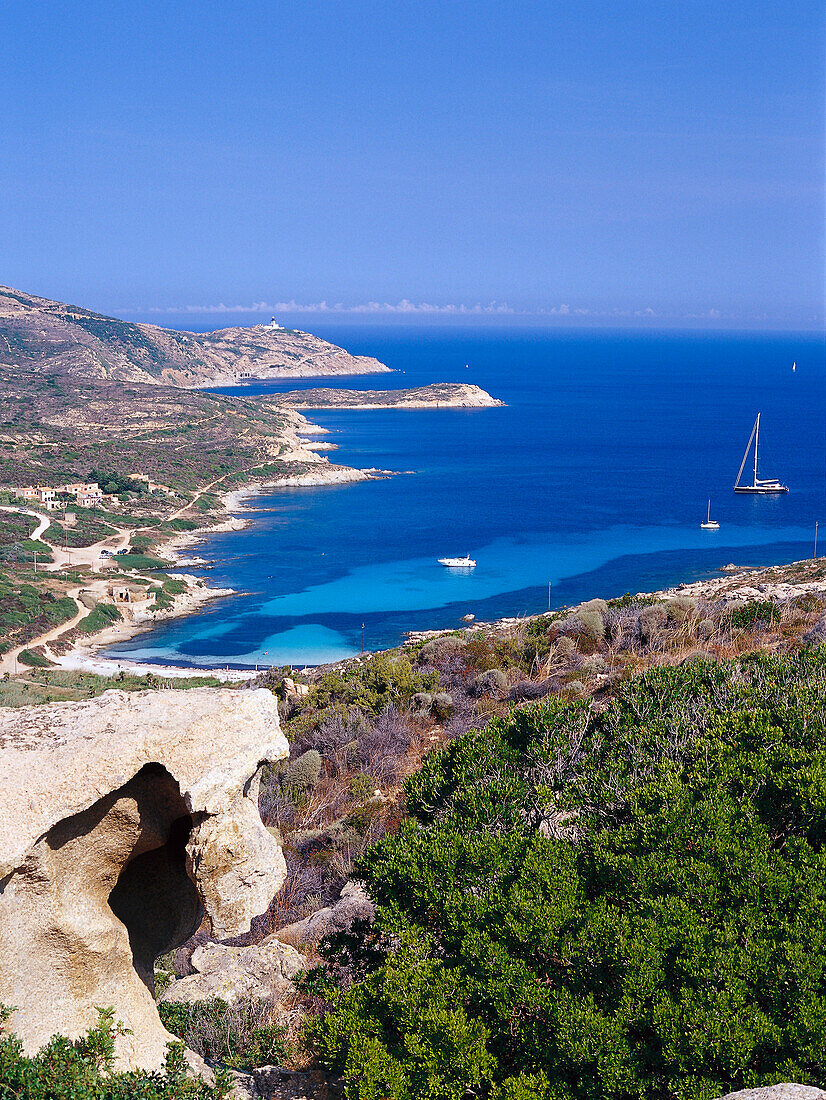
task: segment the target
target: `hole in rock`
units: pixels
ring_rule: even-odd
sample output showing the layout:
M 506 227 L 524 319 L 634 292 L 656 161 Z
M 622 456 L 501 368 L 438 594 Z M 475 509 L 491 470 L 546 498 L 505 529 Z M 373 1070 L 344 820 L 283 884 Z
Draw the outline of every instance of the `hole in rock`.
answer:
M 132 828 L 134 839 L 131 854 L 108 898 L 109 907 L 127 929 L 135 971 L 154 995 L 154 963 L 159 956 L 181 945 L 196 931 L 204 915 L 202 903 L 186 870 L 186 846 L 193 823 L 176 781 L 160 764 L 149 764 L 117 793 L 118 797 L 110 812 L 121 815 Z

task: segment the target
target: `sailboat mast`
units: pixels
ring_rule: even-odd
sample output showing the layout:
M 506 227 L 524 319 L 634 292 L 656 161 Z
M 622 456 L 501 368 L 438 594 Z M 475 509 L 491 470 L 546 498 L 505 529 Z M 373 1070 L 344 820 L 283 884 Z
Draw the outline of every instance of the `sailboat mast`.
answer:
M 758 481 L 757 477 L 758 461 L 759 431 L 760 421 L 760 414 L 758 411 L 755 427 L 755 438 L 754 461 L 754 469 L 753 484 L 756 488 Z
M 750 449 L 758 427 L 759 421 L 759 414 L 752 429 L 735 482 L 734 488 L 738 491 L 740 484 L 740 479 L 743 473 Z M 756 457 L 755 459 L 755 479 L 756 477 Z

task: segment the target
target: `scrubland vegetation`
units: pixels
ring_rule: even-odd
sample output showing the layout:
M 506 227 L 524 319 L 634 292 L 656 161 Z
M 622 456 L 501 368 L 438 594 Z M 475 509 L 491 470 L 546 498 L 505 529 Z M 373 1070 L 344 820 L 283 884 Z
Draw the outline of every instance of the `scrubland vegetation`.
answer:
M 193 687 L 222 686 L 221 682 L 210 676 L 176 677 L 163 678 L 154 674 L 136 675 L 122 672 L 114 677 L 83 671 L 68 670 L 52 667 L 48 661 L 38 664 L 38 655 L 25 650 L 19 657 L 20 664 L 30 666 L 22 676 L 0 678 L 0 707 L 16 707 L 52 702 L 75 701 L 94 697 L 114 688 L 127 691 L 140 691 L 160 689 L 186 690 Z
M 826 649 L 813 648 L 781 658 L 758 654 L 717 664 L 700 658 L 676 668 L 658 667 L 622 686 L 606 709 L 555 699 L 529 705 L 451 742 L 406 782 L 406 820 L 361 857 L 357 870 L 379 907 L 371 934 L 331 944 L 313 990 L 326 999 L 327 1011 L 309 1022 L 307 1036 L 323 1064 L 347 1077 L 355 1098 L 461 1097 L 471 1088 L 483 1095 L 571 1100 L 718 1096 L 732 1088 L 790 1080 L 817 1085 L 826 1075 L 824 932 L 826 925 L 826 814 Z
M 301 947 L 311 968 L 288 1005 L 257 1002 L 160 1005 L 166 1025 L 209 1060 L 244 1069 L 277 1058 L 295 1066 L 315 1065 L 343 1078 L 351 1100 L 709 1100 L 733 1089 L 790 1080 L 818 1085 L 826 1077 L 826 600 L 821 593 L 742 600 L 677 596 L 593 600 L 577 608 L 502 627 L 455 632 L 297 677 L 290 669 L 270 670 L 255 682 L 274 690 L 291 748 L 289 760 L 265 770 L 258 799 L 263 820 L 283 844 L 289 875 L 268 911 L 236 945 L 255 943 L 335 902 L 348 879 L 361 880 L 376 908 L 375 919 Z M 161 962 L 174 975 L 191 973 L 191 951 L 209 936 L 206 929 Z
M 114 1043 L 119 1029 L 110 1010 L 99 1010 L 99 1023 L 81 1039 L 74 1041 L 55 1036 L 35 1057 L 25 1057 L 18 1039 L 2 1031 L 2 1023 L 8 1013 L 0 1008 L 0 1099 L 9 1100 L 19 1098 L 27 1100 L 224 1100 L 230 1093 L 230 1082 L 219 1072 L 214 1088 L 191 1075 L 185 1062 L 183 1043 L 171 1045 L 163 1072 L 153 1073 L 138 1071 L 118 1073 L 113 1071 Z
M 78 612 L 74 600 L 56 591 L 54 583 L 45 584 L 41 576 L 33 573 L 18 575 L 3 572 L 0 576 L 0 653 L 4 653 L 15 646 L 37 637 L 63 622 L 70 620 Z

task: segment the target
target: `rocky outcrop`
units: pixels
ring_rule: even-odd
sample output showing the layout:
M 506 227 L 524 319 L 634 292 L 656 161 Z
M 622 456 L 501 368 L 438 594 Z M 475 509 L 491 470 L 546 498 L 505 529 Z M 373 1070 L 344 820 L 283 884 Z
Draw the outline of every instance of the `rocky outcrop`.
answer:
M 15 1008 L 10 1024 L 29 1052 L 40 1048 L 55 1032 L 76 1037 L 96 1022 L 96 1006 L 113 1005 L 117 1018 L 132 1032 L 117 1041 L 118 1064 L 149 1069 L 161 1065 L 169 1037 L 160 1023 L 153 997 L 155 958 L 187 940 L 207 917 L 216 939 L 245 933 L 283 883 L 286 869 L 279 844 L 262 825 L 256 806 L 260 765 L 285 757 L 289 749 L 279 727 L 276 698 L 267 690 L 194 689 L 135 693 L 111 691 L 92 701 L 28 707 L 0 712 L 0 1001 Z
M 826 1091 L 817 1087 L 790 1083 L 781 1083 L 776 1085 L 759 1088 L 747 1089 L 727 1094 L 719 1100 L 826 1100 Z
M 372 921 L 375 914 L 374 905 L 359 884 L 351 882 L 345 885 L 339 898 L 331 905 L 318 910 L 302 920 L 282 928 L 276 934 L 277 938 L 285 943 L 298 947 L 317 944 L 324 938 L 342 931 L 349 931 L 357 921 Z
M 260 944 L 243 947 L 235 947 L 217 943 L 208 943 L 195 948 L 190 961 L 195 973 L 173 981 L 163 993 L 161 1000 L 188 1003 L 219 998 L 230 1004 L 240 1000 L 265 1000 L 275 1002 L 293 989 L 292 979 L 307 966 L 307 959 L 293 948 L 273 937 L 269 937 Z
M 345 1094 L 343 1081 L 319 1071 L 292 1071 L 276 1066 L 264 1066 L 247 1073 L 233 1073 L 235 1100 L 342 1100 Z

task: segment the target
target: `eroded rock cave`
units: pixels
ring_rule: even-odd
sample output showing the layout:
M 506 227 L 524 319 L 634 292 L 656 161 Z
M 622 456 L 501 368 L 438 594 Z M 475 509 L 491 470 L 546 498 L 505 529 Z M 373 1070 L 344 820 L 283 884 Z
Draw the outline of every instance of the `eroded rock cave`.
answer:
M 276 699 L 268 692 L 198 689 L 185 692 L 110 693 L 87 703 L 31 707 L 0 715 L 0 896 L 0 1001 L 15 1007 L 11 1025 L 29 1051 L 38 1049 L 56 1032 L 76 1037 L 96 1021 L 96 1006 L 113 1005 L 117 1019 L 133 1032 L 118 1040 L 118 1062 L 124 1066 L 155 1068 L 162 1064 L 169 1036 L 161 1026 L 153 998 L 155 958 L 185 941 L 207 915 L 219 937 L 247 931 L 251 918 L 264 911 L 284 878 L 281 848 L 262 826 L 254 799 L 260 765 L 287 754 L 287 744 L 279 730 Z

